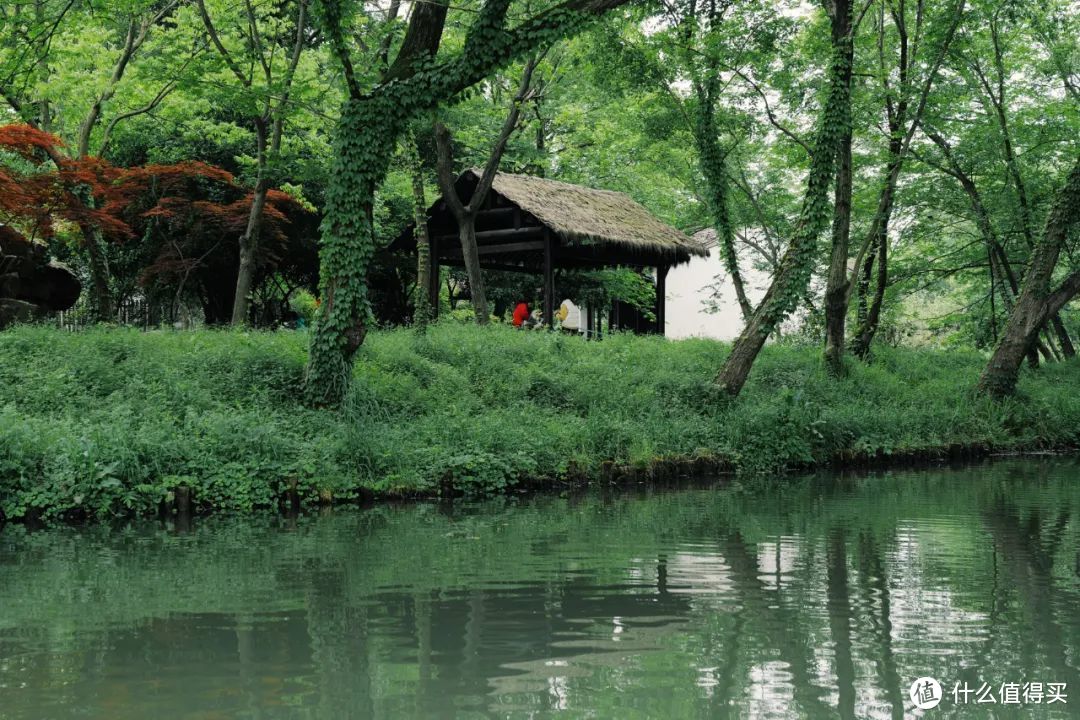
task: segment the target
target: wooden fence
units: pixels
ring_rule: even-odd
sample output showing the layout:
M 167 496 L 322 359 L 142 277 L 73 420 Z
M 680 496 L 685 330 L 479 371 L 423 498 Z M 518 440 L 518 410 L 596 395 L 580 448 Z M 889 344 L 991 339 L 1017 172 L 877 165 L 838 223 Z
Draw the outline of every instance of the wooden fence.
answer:
M 147 330 L 164 326 L 175 326 L 178 321 L 183 329 L 196 325 L 197 318 L 190 312 L 186 312 L 182 309 L 178 312 L 175 306 L 152 303 L 141 297 L 125 299 L 116 309 L 114 322 L 119 325 Z M 78 331 L 91 324 L 88 309 L 83 301 L 71 309 L 55 313 L 53 317 L 55 324 L 61 329 L 69 331 Z

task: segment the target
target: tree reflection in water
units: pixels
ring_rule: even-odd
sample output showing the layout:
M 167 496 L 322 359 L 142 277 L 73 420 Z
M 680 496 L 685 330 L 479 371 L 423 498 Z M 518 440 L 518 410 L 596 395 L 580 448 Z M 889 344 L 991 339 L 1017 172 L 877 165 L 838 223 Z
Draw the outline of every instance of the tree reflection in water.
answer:
M 806 478 L 743 491 L 720 487 L 561 499 L 548 497 L 443 508 L 421 505 L 279 519 L 200 519 L 183 532 L 156 525 L 36 531 L 10 526 L 0 533 L 0 707 L 4 718 L 203 718 L 540 717 L 564 712 L 576 717 L 905 717 L 910 682 L 923 674 L 938 677 L 947 694 L 938 716 L 957 713 L 949 695 L 954 682 L 1064 682 L 1080 691 L 1080 585 L 1075 548 L 1080 547 L 1080 468 L 1073 462 L 1018 461 L 963 470 Z

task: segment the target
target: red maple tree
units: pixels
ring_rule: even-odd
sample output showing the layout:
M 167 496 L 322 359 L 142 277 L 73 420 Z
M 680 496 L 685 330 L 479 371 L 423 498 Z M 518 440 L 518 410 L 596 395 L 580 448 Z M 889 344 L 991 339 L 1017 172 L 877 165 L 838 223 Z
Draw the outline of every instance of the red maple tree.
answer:
M 137 267 L 122 268 L 123 263 L 113 263 L 113 271 L 136 273 L 142 286 L 182 284 L 194 275 L 206 295 L 222 295 L 235 280 L 236 245 L 245 229 L 253 195 L 237 184 L 232 174 L 220 168 L 197 161 L 118 168 L 99 158 L 68 159 L 61 151 L 64 143 L 55 136 L 27 125 L 0 126 L 0 222 L 29 242 L 48 240 L 64 222 L 78 228 L 84 244 L 96 234 L 110 244 L 138 239 L 141 248 L 132 254 Z M 265 208 L 259 261 L 263 275 L 277 268 L 301 239 L 298 234 L 311 235 L 314 215 L 288 194 L 271 189 Z M 96 287 L 108 287 L 108 278 L 96 278 Z M 90 275 L 96 271 L 91 258 Z

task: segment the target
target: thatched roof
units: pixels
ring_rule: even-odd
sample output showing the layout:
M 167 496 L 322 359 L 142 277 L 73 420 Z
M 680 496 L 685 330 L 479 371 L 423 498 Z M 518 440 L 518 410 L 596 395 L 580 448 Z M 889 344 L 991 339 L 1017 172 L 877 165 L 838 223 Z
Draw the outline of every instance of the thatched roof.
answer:
M 689 255 L 708 256 L 708 251 L 701 244 L 652 216 L 646 209 L 624 193 L 589 188 L 537 177 L 499 172 L 492 185 L 495 191 L 532 215 L 562 238 L 566 245 L 614 245 L 633 252 L 665 255 L 676 261 L 688 259 Z M 479 178 L 482 172 L 478 167 L 465 171 Z

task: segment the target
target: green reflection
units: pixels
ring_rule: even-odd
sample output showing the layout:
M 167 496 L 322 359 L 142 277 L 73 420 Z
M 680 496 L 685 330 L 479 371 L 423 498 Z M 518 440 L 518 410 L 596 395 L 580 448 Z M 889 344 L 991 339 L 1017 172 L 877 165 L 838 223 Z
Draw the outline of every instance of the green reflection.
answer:
M 0 535 L 0 718 L 125 718 L 666 717 L 906 717 L 912 709 L 907 686 L 922 674 L 939 678 L 947 697 L 933 717 L 1068 716 L 1080 703 L 1080 466 L 1070 461 L 1014 461 L 965 470 L 813 478 L 749 490 L 722 487 L 493 502 L 449 508 L 425 504 L 285 519 L 201 519 L 188 528 L 154 526 L 59 528 L 35 532 L 9 525 Z M 1071 704 L 1016 707 L 953 704 L 953 683 L 1064 682 L 1078 695 Z

